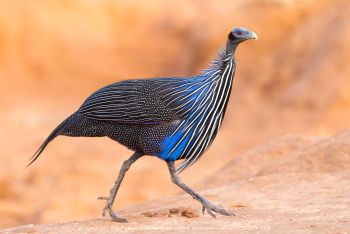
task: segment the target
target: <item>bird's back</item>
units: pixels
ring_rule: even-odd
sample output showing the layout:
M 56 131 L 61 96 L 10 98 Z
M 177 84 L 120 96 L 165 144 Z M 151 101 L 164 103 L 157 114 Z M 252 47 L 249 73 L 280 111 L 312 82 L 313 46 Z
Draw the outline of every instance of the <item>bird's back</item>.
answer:
M 147 154 L 159 156 L 162 146 L 162 142 L 165 137 L 170 134 L 182 117 L 180 112 L 176 112 L 173 108 L 175 104 L 165 101 L 166 98 L 165 93 L 179 86 L 175 89 L 180 91 L 185 78 L 159 78 L 157 79 L 129 80 L 115 83 L 102 88 L 91 95 L 86 100 L 75 114 L 75 123 L 71 125 L 71 129 L 85 129 L 83 135 L 100 136 L 102 131 L 105 136 L 117 141 L 133 150 Z M 71 136 L 78 133 L 75 131 L 67 131 L 67 136 L 71 132 Z

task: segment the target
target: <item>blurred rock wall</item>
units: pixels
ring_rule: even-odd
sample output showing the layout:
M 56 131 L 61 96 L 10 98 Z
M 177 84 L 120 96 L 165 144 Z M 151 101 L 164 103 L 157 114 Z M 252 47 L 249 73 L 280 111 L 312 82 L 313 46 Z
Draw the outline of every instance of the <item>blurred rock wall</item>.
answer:
M 24 169 L 27 160 L 53 128 L 68 115 L 75 110 L 90 93 L 106 84 L 124 79 L 166 76 L 186 76 L 195 74 L 207 67 L 211 59 L 215 58 L 218 49 L 224 46 L 227 34 L 233 27 L 245 26 L 255 31 L 259 37 L 259 41 L 250 41 L 241 45 L 237 54 L 238 64 L 232 96 L 221 132 L 211 148 L 199 162 L 183 174 L 184 180 L 191 184 L 198 182 L 229 161 L 238 153 L 264 141 L 288 133 L 325 135 L 350 126 L 350 43 L 350 2 L 346 0 L 271 0 L 170 1 L 150 0 L 129 1 L 95 0 L 10 1 L 0 0 L 0 161 L 0 225 L 6 226 L 31 222 L 37 223 L 58 222 L 99 216 L 103 205 L 94 198 L 107 193 L 115 178 L 121 163 L 131 152 L 116 143 L 104 139 L 70 138 L 59 138 L 52 143 L 33 167 Z M 117 208 L 178 192 L 170 182 L 164 164 L 158 160 L 151 158 L 139 162 L 131 171 L 118 197 Z

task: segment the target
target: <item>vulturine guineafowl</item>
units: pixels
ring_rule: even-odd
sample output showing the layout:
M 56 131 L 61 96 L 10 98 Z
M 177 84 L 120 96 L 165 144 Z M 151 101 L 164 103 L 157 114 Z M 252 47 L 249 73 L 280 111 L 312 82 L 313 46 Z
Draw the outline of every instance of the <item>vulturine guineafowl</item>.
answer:
M 110 192 L 109 197 L 102 197 L 98 198 L 106 200 L 106 204 L 103 210 L 103 216 L 107 210 L 114 221 L 125 222 L 128 220 L 118 216 L 113 212 L 112 207 L 118 190 L 126 172 L 133 163 L 144 155 L 152 155 L 164 160 L 167 164 L 171 177 L 172 182 L 188 193 L 202 204 L 202 212 L 206 211 L 215 218 L 215 213 L 226 215 L 234 215 L 224 209 L 208 201 L 182 182 L 178 176 L 180 172 L 198 160 L 213 141 L 221 125 L 229 99 L 236 66 L 234 55 L 238 45 L 242 42 L 251 39 L 257 39 L 257 34 L 245 28 L 237 28 L 229 32 L 225 49 L 220 52 L 218 57 L 209 68 L 202 73 L 192 77 L 181 77 L 128 80 L 112 84 L 100 89 L 87 98 L 80 108 L 56 127 L 32 157 L 29 166 L 37 159 L 49 142 L 59 135 L 71 136 L 100 137 L 106 136 L 126 146 L 135 152 L 128 160 L 124 161 L 117 179 Z M 183 159 L 182 163 L 175 169 L 174 161 Z

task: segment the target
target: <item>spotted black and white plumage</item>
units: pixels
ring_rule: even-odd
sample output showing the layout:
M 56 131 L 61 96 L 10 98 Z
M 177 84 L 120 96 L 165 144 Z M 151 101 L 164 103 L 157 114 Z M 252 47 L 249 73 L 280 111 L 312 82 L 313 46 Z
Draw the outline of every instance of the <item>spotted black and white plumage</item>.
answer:
M 59 135 L 73 136 L 100 137 L 106 136 L 122 144 L 135 151 L 134 155 L 124 162 L 117 180 L 108 198 L 101 198 L 107 200 L 104 212 L 108 210 L 112 218 L 116 221 L 125 221 L 125 219 L 116 216 L 111 209 L 116 194 L 125 173 L 132 163 L 145 154 L 159 157 L 167 162 L 173 182 L 190 194 L 195 199 L 202 203 L 203 209 L 213 216 L 213 212 L 229 215 L 224 209 L 215 206 L 185 185 L 178 179 L 177 174 L 198 160 L 213 141 L 223 120 L 232 88 L 232 83 L 236 68 L 234 55 L 238 44 L 248 39 L 257 38 L 255 33 L 243 28 L 239 28 L 229 32 L 226 48 L 221 51 L 217 59 L 213 61 L 211 67 L 199 75 L 191 77 L 182 77 L 128 80 L 112 84 L 102 88 L 89 96 L 77 111 L 61 123 L 48 137 L 33 156 L 29 165 L 37 159 L 49 142 Z M 176 170 L 174 166 L 174 161 L 184 159 Z

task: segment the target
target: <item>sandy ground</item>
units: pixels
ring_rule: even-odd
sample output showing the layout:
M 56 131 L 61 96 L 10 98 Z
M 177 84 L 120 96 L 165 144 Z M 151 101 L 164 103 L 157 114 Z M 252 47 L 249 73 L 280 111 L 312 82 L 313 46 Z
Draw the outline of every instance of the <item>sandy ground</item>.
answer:
M 97 200 L 97 196 L 106 195 L 113 184 L 122 162 L 132 153 L 120 145 L 105 138 L 75 138 L 61 137 L 52 142 L 39 160 L 30 168 L 24 169 L 28 159 L 51 131 L 66 117 L 74 111 L 91 92 L 112 82 L 135 77 L 186 76 L 195 74 L 206 68 L 220 47 L 224 46 L 227 34 L 232 27 L 243 26 L 249 27 L 259 35 L 259 40 L 246 42 L 237 51 L 238 66 L 228 110 L 222 128 L 212 146 L 198 162 L 181 175 L 184 181 L 203 190 L 211 188 L 219 190 L 226 186 L 234 188 L 248 179 L 266 175 L 266 192 L 287 194 L 293 192 L 286 177 L 294 178 L 294 182 L 305 180 L 313 191 L 326 192 L 318 195 L 320 199 L 333 189 L 337 175 L 344 188 L 347 175 L 341 165 L 333 168 L 326 166 L 349 156 L 349 151 L 345 150 L 334 157 L 332 153 L 321 154 L 319 158 L 310 158 L 310 164 L 305 165 L 294 159 L 293 151 L 316 143 L 321 147 L 318 152 L 326 152 L 328 137 L 350 126 L 350 35 L 350 2 L 346 0 L 263 0 L 209 1 L 179 1 L 173 2 L 156 0 L 88 1 L 84 0 L 64 1 L 14 1 L 0 1 L 0 227 L 5 228 L 19 225 L 60 223 L 75 220 L 89 220 L 100 216 L 103 203 Z M 116 209 L 122 209 L 129 218 L 151 226 L 158 219 L 139 216 L 143 207 L 137 212 L 128 207 L 147 201 L 176 195 L 179 191 L 171 182 L 164 162 L 148 156 L 136 163 L 128 174 L 118 195 Z M 194 219 L 188 222 L 215 222 L 205 216 Z M 242 192 L 240 196 L 254 196 L 254 188 Z M 277 225 L 278 214 L 272 213 L 270 225 Z M 251 219 L 264 219 L 255 215 L 255 208 L 249 212 Z M 300 154 L 308 158 L 314 152 L 310 149 Z M 197 212 L 200 207 L 191 201 L 189 207 Z M 253 203 L 262 208 L 267 199 Z M 287 170 L 290 174 L 267 174 Z M 99 228 L 109 221 L 96 221 Z M 284 179 L 274 185 L 277 175 Z M 181 222 L 187 222 L 186 218 L 174 217 Z M 308 175 L 308 170 L 322 175 Z M 283 204 L 291 200 L 281 197 Z M 231 200 L 239 199 L 233 192 Z M 238 220 L 250 220 L 238 215 Z M 111 228 L 123 227 L 111 223 Z M 220 169 L 225 173 L 212 174 Z M 226 178 L 231 178 L 233 183 L 227 183 Z M 244 208 L 237 208 L 237 213 L 242 212 Z M 275 204 L 271 200 L 268 207 Z M 283 217 L 283 225 L 288 218 Z

